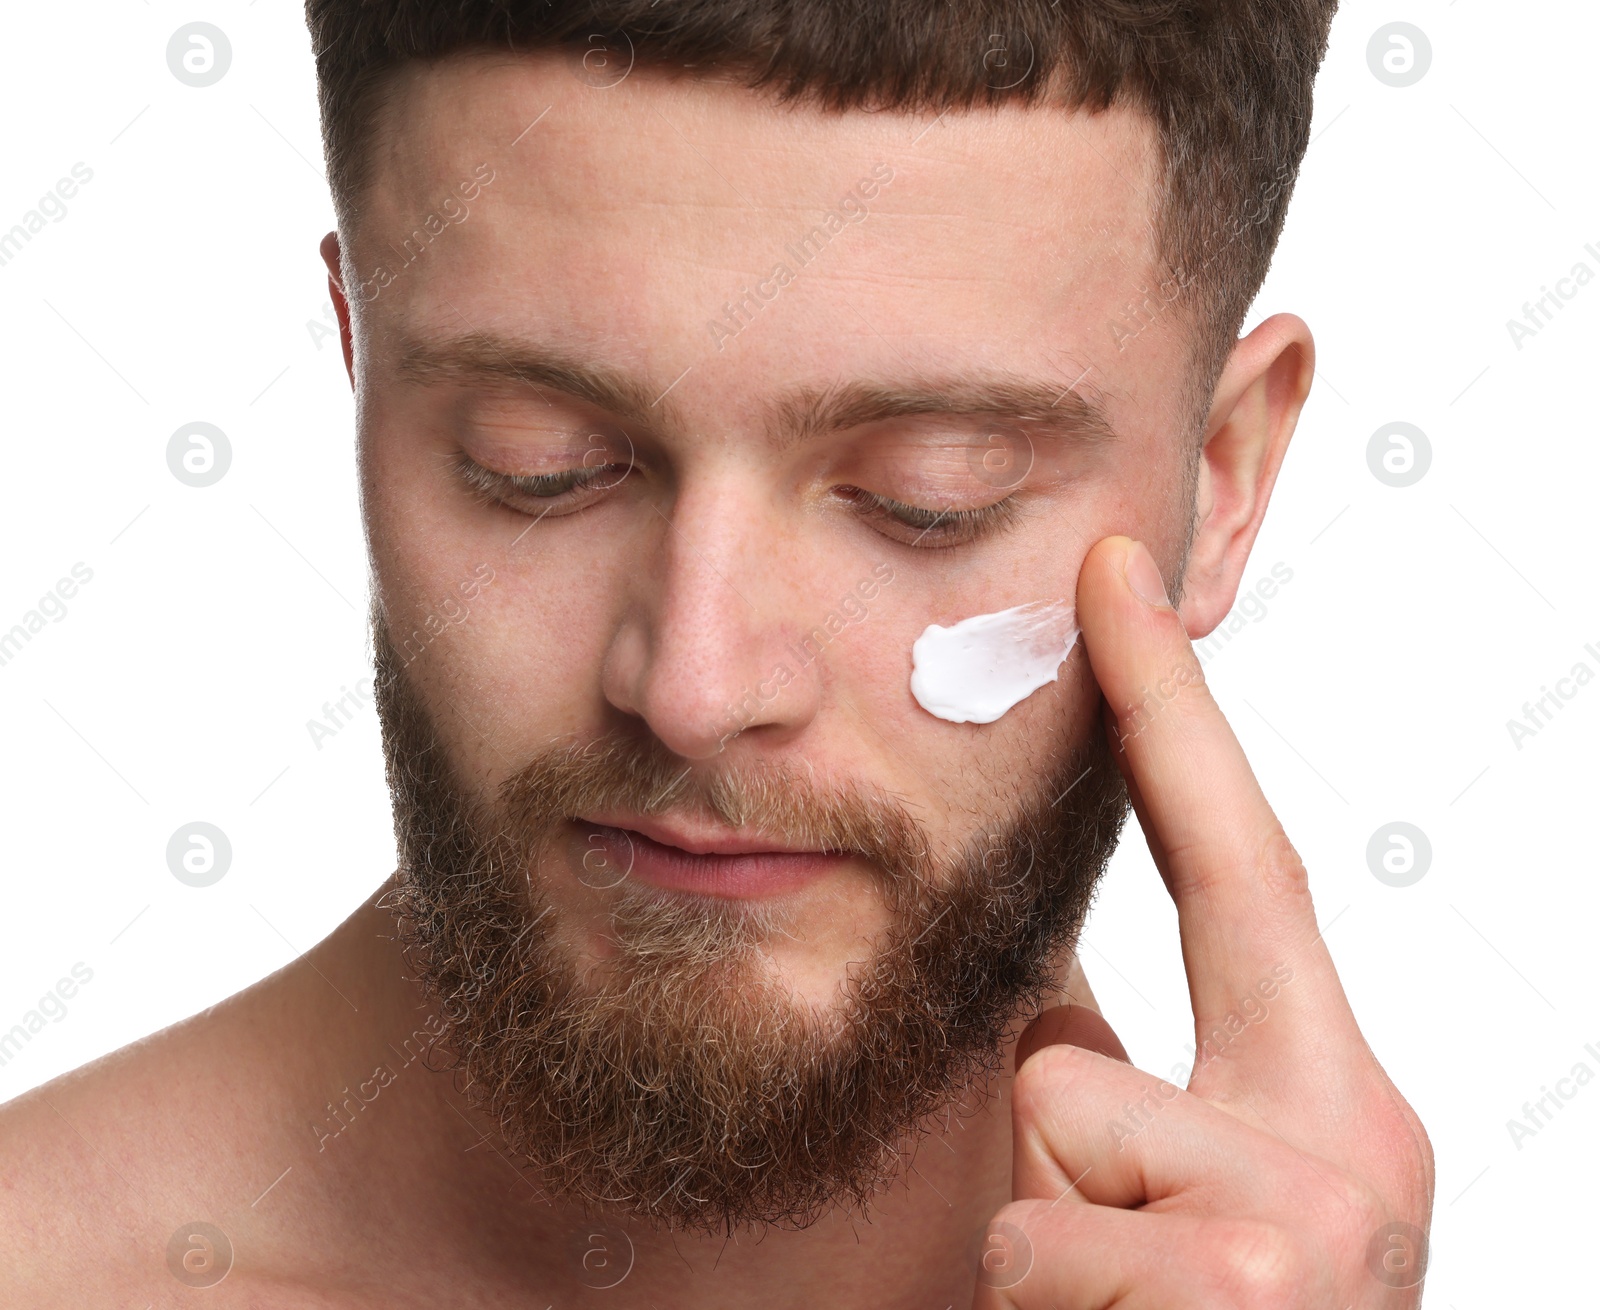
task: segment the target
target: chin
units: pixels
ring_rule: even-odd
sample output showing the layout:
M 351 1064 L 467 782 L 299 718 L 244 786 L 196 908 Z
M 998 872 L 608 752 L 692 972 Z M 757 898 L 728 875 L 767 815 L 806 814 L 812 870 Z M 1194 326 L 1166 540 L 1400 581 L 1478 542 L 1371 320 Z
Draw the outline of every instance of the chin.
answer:
M 890 917 L 880 898 L 811 887 L 769 898 L 732 898 L 713 894 L 662 888 L 636 880 L 606 891 L 604 909 L 584 911 L 584 928 L 569 934 L 556 927 L 557 938 L 569 938 L 587 958 L 586 985 L 593 989 L 617 987 L 643 962 L 673 958 L 679 978 L 695 976 L 704 988 L 748 992 L 754 989 L 785 997 L 795 1014 L 836 1035 L 846 1030 L 850 991 L 863 967 L 881 950 L 889 929 Z

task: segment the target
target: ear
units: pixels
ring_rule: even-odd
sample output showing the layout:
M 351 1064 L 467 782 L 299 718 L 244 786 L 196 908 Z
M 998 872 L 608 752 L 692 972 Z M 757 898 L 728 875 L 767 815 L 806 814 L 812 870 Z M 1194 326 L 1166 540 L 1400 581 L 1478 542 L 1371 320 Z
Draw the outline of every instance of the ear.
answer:
M 1209 634 L 1231 609 L 1278 473 L 1314 375 L 1314 345 L 1308 325 L 1295 315 L 1279 314 L 1267 319 L 1237 343 L 1218 381 L 1203 438 L 1196 492 L 1196 529 L 1185 571 L 1179 613 L 1192 640 Z
M 330 232 L 324 238 L 320 247 L 321 256 L 329 274 L 329 293 L 339 322 L 342 351 L 351 385 L 354 389 L 353 352 L 349 304 L 342 285 L 341 250 L 337 232 Z

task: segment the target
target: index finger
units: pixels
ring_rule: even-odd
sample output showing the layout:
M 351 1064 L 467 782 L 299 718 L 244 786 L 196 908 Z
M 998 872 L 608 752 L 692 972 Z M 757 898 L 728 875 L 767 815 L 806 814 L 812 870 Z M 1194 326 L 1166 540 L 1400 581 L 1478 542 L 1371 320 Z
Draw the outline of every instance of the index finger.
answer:
M 1317 928 L 1304 867 L 1268 803 L 1231 728 L 1212 697 L 1179 616 L 1166 600 L 1159 572 L 1145 547 L 1125 537 L 1107 537 L 1090 549 L 1077 584 L 1077 613 L 1087 654 L 1116 726 L 1113 736 L 1138 817 L 1176 907 L 1197 1031 L 1197 1069 L 1209 1037 L 1220 1027 L 1230 1038 L 1260 1020 L 1262 1001 L 1270 1002 L 1271 1024 L 1260 1024 L 1247 1047 L 1357 1031 L 1341 985 Z

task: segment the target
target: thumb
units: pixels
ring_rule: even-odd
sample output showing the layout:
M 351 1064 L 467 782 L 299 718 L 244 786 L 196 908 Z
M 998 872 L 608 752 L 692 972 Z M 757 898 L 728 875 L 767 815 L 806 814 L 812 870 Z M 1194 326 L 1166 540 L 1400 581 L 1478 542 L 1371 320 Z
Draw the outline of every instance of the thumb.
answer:
M 1015 1200 L 1048 1197 L 1060 1198 L 1071 1192 L 1074 1180 L 1066 1175 L 1051 1143 L 1053 1134 L 1048 1124 L 1034 1120 L 1042 1100 L 1037 1096 L 1012 1099 L 1012 1193 Z M 1020 1072 L 1028 1058 L 1051 1046 L 1076 1046 L 1126 1064 L 1132 1064 L 1123 1045 L 1109 1024 L 1097 1011 L 1081 1004 L 1067 1004 L 1046 1009 L 1025 1028 L 1015 1047 L 1015 1071 Z M 1024 1108 L 1025 1099 L 1033 1105 L 1033 1111 Z M 1071 1098 L 1071 1088 L 1060 1090 Z
M 1014 1049 L 1014 1069 L 1019 1069 L 1029 1056 L 1045 1046 L 1063 1044 L 1078 1046 L 1127 1063 L 1132 1063 L 1122 1043 L 1107 1021 L 1096 1011 L 1086 1006 L 1068 1004 L 1047 1009 L 1029 1023 L 1020 1036 Z

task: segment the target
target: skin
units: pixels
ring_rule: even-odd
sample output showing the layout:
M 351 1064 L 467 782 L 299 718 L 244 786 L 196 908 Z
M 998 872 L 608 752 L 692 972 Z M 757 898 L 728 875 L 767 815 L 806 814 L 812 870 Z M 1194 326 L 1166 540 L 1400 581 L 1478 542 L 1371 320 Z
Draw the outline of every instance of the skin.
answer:
M 1367 1239 L 1394 1218 L 1426 1227 L 1433 1177 L 1426 1135 L 1364 1046 L 1317 931 L 1299 866 L 1188 648 L 1228 613 L 1312 376 L 1313 344 L 1303 321 L 1275 314 L 1239 341 L 1216 388 L 1203 435 L 1193 522 L 1185 499 L 1180 324 L 1162 317 L 1118 351 L 1109 327 L 1150 276 L 1155 132 L 1130 110 L 1090 116 L 1022 109 L 920 116 L 782 110 L 738 87 L 636 70 L 618 86 L 591 88 L 555 59 L 468 56 L 408 72 L 381 133 L 357 231 L 323 242 L 358 406 L 363 506 L 378 592 L 393 624 L 418 624 L 484 562 L 494 579 L 411 667 L 458 769 L 484 794 L 550 738 L 630 724 L 703 769 L 720 760 L 786 759 L 893 790 L 944 845 L 1009 809 L 1040 753 L 1111 731 L 1156 861 L 1176 900 L 1200 1033 L 1279 965 L 1294 981 L 1121 1151 L 1105 1128 L 1156 1081 L 1130 1067 L 1071 958 L 1060 961 L 1058 1001 L 1020 1037 L 991 1099 L 940 1131 L 871 1216 L 725 1244 L 631 1228 L 632 1272 L 603 1294 L 578 1280 L 591 1224 L 539 1195 L 445 1078 L 399 1058 L 428 1013 L 371 902 L 301 959 L 221 1005 L 20 1098 L 0 1112 L 0 1286 L 19 1305 L 184 1305 L 196 1294 L 168 1272 L 168 1238 L 201 1218 L 229 1234 L 235 1265 L 207 1294 L 216 1305 L 733 1306 L 1414 1305 L 1368 1272 Z M 792 387 L 956 376 L 998 370 L 1098 401 L 1116 439 L 1081 445 L 1028 428 L 1029 474 L 1009 529 L 935 550 L 841 498 L 844 485 L 920 505 L 975 505 L 970 458 L 1004 417 L 945 413 L 857 426 L 782 448 L 767 440 L 766 408 Z M 1074 594 L 1084 636 L 1057 680 L 990 726 L 952 725 L 925 714 L 908 694 L 908 650 L 926 624 Z M 521 381 L 402 377 L 402 351 L 471 332 L 562 346 L 625 375 L 658 404 L 643 424 Z M 822 1006 L 885 914 L 870 879 L 847 865 L 790 895 L 772 966 L 798 994 Z M 626 434 L 628 477 L 587 505 L 541 518 L 473 499 L 448 466 L 462 450 L 505 473 L 555 472 L 582 462 L 569 433 Z M 894 180 L 720 350 L 705 325 L 880 161 Z M 882 560 L 895 577 L 829 647 L 731 737 L 728 709 Z M 416 222 L 483 163 L 495 170 L 468 214 L 369 299 L 362 289 Z M 603 959 L 599 917 L 580 886 L 552 889 L 574 958 Z M 1192 525 L 1178 609 L 1150 605 L 1127 586 L 1130 557 L 1173 577 Z M 386 1061 L 393 1075 L 344 1127 L 323 1108 Z M 1007 1289 L 989 1286 L 1019 1231 L 1033 1244 L 1029 1276 Z M 992 1275 L 973 1294 L 980 1248 Z

